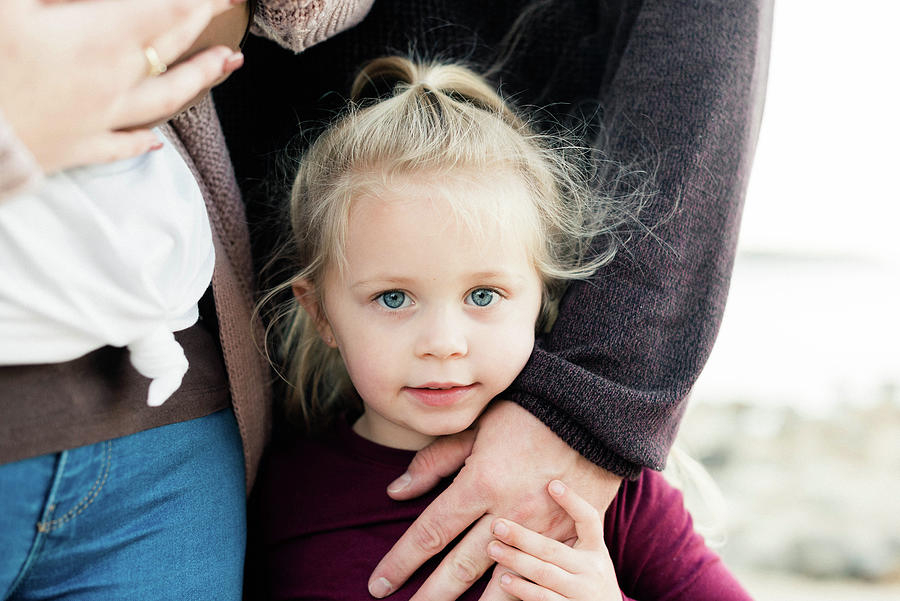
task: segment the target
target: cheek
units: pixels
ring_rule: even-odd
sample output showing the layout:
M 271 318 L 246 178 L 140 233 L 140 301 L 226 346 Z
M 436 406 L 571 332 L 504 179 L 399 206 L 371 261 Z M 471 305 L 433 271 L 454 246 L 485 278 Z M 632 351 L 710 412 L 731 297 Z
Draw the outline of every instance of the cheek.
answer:
M 396 368 L 399 363 L 396 352 L 396 345 L 391 342 L 391 337 L 372 334 L 365 330 L 358 329 L 354 332 L 335 332 L 340 344 L 340 351 L 354 386 L 362 397 L 368 401 L 372 394 L 385 389 L 392 380 L 393 376 L 392 369 Z M 343 343 L 350 339 L 350 344 Z
M 534 328 L 528 326 L 531 322 L 528 315 L 523 315 L 519 318 L 504 324 L 503 331 L 488 332 L 482 338 L 482 346 L 483 352 L 479 353 L 481 360 L 493 366 L 492 370 L 496 376 L 498 383 L 504 388 L 510 384 L 522 369 L 532 353 L 534 342 Z

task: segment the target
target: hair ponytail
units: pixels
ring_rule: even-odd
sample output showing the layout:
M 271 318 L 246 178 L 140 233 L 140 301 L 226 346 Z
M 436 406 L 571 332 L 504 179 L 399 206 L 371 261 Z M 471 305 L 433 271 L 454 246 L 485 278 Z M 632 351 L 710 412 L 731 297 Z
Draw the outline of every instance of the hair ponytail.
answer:
M 372 60 L 364 66 L 353 82 L 350 95 L 351 101 L 363 104 L 368 98 L 365 93 L 371 90 L 378 91 L 388 85 L 392 86 L 389 91 L 392 95 L 440 93 L 455 101 L 466 103 L 499 116 L 508 124 L 517 128 L 526 126 L 487 81 L 469 69 L 459 64 L 434 62 L 418 63 L 401 56 L 387 56 Z
M 523 216 L 522 235 L 527 236 L 535 267 L 543 280 L 545 291 L 541 323 L 551 322 L 555 302 L 569 280 L 586 278 L 611 259 L 615 251 L 615 229 L 639 210 L 632 198 L 608 197 L 592 186 L 592 152 L 563 137 L 538 134 L 481 76 L 458 64 L 416 62 L 404 57 L 392 56 L 372 60 L 354 80 L 349 108 L 320 135 L 302 157 L 291 193 L 291 241 L 281 253 L 294 267 L 293 276 L 279 288 L 282 292 L 301 277 L 319 289 L 327 269 L 344 269 L 346 260 L 344 252 L 351 202 L 362 192 L 378 194 L 406 176 L 425 174 L 434 182 L 475 181 L 480 177 L 496 178 L 507 174 L 523 184 L 527 194 L 500 195 L 485 206 L 474 207 L 464 195 L 445 194 L 457 216 L 476 229 L 484 219 Z M 288 413 L 299 417 L 300 424 L 311 429 L 341 411 L 360 407 L 337 351 L 320 341 L 314 323 L 293 298 L 283 311 L 272 311 L 282 319 L 273 329 L 275 345 L 292 390 L 287 401 Z M 262 301 L 274 298 L 277 290 Z

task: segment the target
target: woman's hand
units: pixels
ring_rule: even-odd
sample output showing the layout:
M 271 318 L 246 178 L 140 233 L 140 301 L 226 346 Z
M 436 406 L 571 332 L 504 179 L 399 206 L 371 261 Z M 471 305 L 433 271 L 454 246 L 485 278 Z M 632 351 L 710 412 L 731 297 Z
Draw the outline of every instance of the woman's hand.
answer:
M 419 517 L 377 566 L 369 582 L 370 592 L 377 597 L 384 597 L 397 588 L 421 565 L 473 524 L 460 543 L 451 549 L 413 598 L 417 600 L 448 601 L 455 599 L 475 582 L 494 562 L 485 551 L 492 540 L 491 525 L 495 518 L 503 516 L 558 541 L 576 537 L 575 521 L 546 493 L 546 482 L 557 479 L 567 482 L 595 507 L 606 508 L 617 491 L 621 479 L 583 458 L 526 410 L 511 402 L 501 401 L 491 405 L 478 420 L 475 430 L 440 439 L 417 454 L 407 473 L 389 486 L 388 491 L 394 499 L 406 499 L 418 496 L 435 485 L 440 478 L 452 474 L 462 466 L 454 481 Z M 508 570 L 497 569 L 482 600 L 509 599 L 501 588 L 500 575 Z
M 241 56 L 230 49 L 219 46 L 200 53 L 152 78 L 150 58 L 155 50 L 159 62 L 169 65 L 188 49 L 213 16 L 244 0 L 1 0 L 0 5 L 0 112 L 46 173 L 78 165 L 116 160 L 140 154 L 159 144 L 154 134 L 142 125 L 166 118 L 225 74 L 240 66 Z
M 492 530 L 497 539 L 488 545 L 488 555 L 505 569 L 500 575 L 500 585 L 504 592 L 521 601 L 621 601 L 622 597 L 608 550 L 605 544 L 602 518 L 597 509 L 560 481 L 554 480 L 548 486 L 548 493 L 574 521 L 578 539 L 571 547 L 526 528 L 512 521 L 500 519 L 494 521 Z

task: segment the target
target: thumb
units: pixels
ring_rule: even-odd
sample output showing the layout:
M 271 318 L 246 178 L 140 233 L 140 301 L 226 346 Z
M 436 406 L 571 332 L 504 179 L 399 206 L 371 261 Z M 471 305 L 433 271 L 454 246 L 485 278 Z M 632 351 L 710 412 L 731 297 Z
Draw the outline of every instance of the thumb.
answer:
M 426 492 L 435 486 L 441 478 L 447 477 L 460 469 L 471 452 L 475 439 L 475 431 L 467 430 L 457 434 L 440 437 L 429 445 L 417 452 L 405 473 L 390 484 L 387 489 L 389 496 L 397 500 L 404 500 L 416 497 Z

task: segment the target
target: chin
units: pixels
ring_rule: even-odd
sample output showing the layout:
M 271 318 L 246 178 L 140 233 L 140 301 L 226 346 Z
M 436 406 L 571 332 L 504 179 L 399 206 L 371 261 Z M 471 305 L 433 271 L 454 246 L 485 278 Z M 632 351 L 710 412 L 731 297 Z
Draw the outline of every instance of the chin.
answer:
M 428 424 L 418 430 L 422 433 L 431 436 L 446 436 L 460 433 L 468 428 L 474 423 L 476 417 L 468 417 L 450 420 L 441 420 L 441 423 L 433 424 Z

